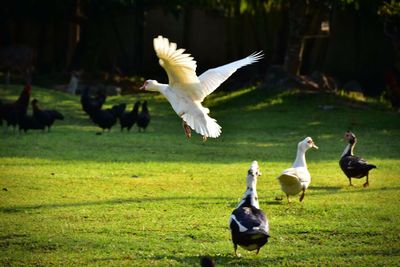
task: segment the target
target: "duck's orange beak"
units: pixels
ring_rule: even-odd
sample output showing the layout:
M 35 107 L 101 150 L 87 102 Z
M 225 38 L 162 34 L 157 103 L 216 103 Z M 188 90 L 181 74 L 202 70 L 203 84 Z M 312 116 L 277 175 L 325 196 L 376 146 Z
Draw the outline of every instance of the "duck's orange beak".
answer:
M 312 142 L 312 148 L 319 149 L 317 145 L 314 144 L 316 143 Z

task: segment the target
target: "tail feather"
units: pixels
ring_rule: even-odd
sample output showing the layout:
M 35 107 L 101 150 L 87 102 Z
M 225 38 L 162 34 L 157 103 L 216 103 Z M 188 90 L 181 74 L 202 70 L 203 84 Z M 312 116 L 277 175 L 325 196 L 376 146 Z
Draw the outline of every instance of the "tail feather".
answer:
M 182 117 L 185 122 L 195 131 L 203 136 L 213 138 L 217 138 L 221 133 L 221 126 L 217 123 L 215 119 L 212 118 L 205 114 L 203 116 L 199 117 L 200 116 L 195 117 L 189 113 L 185 113 Z
M 377 168 L 377 166 L 372 164 L 368 164 L 367 166 L 371 169 Z

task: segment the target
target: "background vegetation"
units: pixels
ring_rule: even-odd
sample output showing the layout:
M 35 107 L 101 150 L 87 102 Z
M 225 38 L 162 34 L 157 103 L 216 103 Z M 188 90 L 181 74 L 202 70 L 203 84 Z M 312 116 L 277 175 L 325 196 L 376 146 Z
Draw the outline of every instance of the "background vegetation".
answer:
M 60 78 L 57 82 L 67 83 L 71 71 L 84 71 L 83 79 L 87 81 L 107 80 L 114 75 L 125 76 L 152 76 L 156 78 L 164 77 L 163 71 L 158 65 L 152 46 L 152 39 L 160 34 L 169 38 L 194 55 L 200 71 L 246 56 L 255 51 L 264 50 L 267 59 L 251 70 L 252 77 L 262 81 L 270 65 L 281 65 L 292 74 L 311 74 L 316 71 L 332 76 L 340 86 L 356 79 L 367 95 L 380 95 L 386 86 L 385 76 L 394 70 L 396 79 L 400 82 L 400 54 L 398 41 L 400 34 L 399 4 L 394 0 L 300 0 L 177 0 L 169 1 L 147 0 L 115 0 L 111 1 L 95 0 L 16 0 L 4 2 L 0 14 L 0 48 L 18 44 L 29 46 L 36 52 L 34 83 L 49 86 L 54 86 L 54 77 Z M 327 31 L 320 30 L 322 22 L 329 26 Z

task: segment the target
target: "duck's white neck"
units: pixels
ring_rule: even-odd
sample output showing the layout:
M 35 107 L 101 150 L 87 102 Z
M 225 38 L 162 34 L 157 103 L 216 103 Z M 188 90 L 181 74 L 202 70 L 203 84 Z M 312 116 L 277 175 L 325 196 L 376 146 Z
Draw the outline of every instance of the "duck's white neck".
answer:
M 238 206 L 239 207 L 243 205 L 244 204 L 248 205 L 249 204 L 259 209 L 258 194 L 257 196 L 256 186 L 257 182 L 256 177 L 250 174 L 248 174 L 247 179 L 247 187 L 242 199 Z
M 252 189 L 253 192 L 256 192 L 256 189 L 257 181 L 255 177 L 249 174 L 247 177 L 247 191 Z
M 167 84 L 157 83 L 159 82 L 155 82 L 150 86 L 146 87 L 146 90 L 149 91 L 153 91 L 157 92 L 164 93 L 168 85 Z
M 296 158 L 293 164 L 294 169 L 295 168 L 300 167 L 307 167 L 306 160 L 305 156 L 306 150 L 303 149 L 299 147 L 297 151 L 297 153 Z
M 353 155 L 354 144 L 350 144 L 349 142 L 345 148 L 341 156 L 341 157 L 346 156 L 353 156 L 354 154 Z

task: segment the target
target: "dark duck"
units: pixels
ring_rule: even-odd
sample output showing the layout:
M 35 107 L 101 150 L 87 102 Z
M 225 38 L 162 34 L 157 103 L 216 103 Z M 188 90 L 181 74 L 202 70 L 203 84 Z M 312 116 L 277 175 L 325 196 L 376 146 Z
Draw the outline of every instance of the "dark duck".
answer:
M 30 84 L 26 84 L 19 97 L 16 101 L 9 103 L 4 103 L 2 102 L 0 106 L 0 118 L 4 119 L 7 123 L 7 127 L 12 126 L 14 130 L 17 125 L 21 124 L 22 121 L 25 117 L 26 116 L 29 105 L 30 98 L 31 92 L 31 86 Z
M 28 130 L 40 130 L 44 131 L 46 126 L 35 118 L 35 116 L 33 116 L 25 114 L 20 119 L 18 123 L 20 132 L 23 131 L 24 131 L 26 134 Z
M 33 99 L 31 103 L 32 104 L 33 116 L 38 123 L 43 125 L 47 128 L 49 133 L 51 127 L 55 121 L 56 120 L 64 120 L 64 116 L 59 112 L 57 110 L 51 109 L 41 109 L 38 104 L 39 102 L 37 99 Z
M 362 185 L 365 187 L 369 187 L 369 171 L 377 166 L 368 163 L 364 158 L 358 157 L 353 154 L 354 149 L 357 139 L 354 133 L 347 131 L 344 137 L 348 142 L 348 144 L 345 149 L 340 159 L 339 164 L 344 173 L 349 179 L 349 185 L 352 186 L 352 178 L 360 179 L 361 178 L 366 177 L 366 182 Z
M 90 95 L 90 89 L 91 88 L 87 87 L 83 90 L 81 97 L 81 102 L 82 108 L 91 118 L 93 114 L 93 113 L 99 110 L 101 110 L 102 107 L 105 102 L 106 98 L 107 97 L 105 93 L 100 90 L 97 91 L 96 96 L 94 96 L 94 97 Z
M 137 121 L 137 125 L 139 129 L 140 132 L 142 128 L 144 132 L 145 131 L 150 122 L 151 117 L 148 109 L 147 102 L 147 101 L 142 102 L 141 111 L 138 116 Z
M 247 183 L 247 188 L 241 201 L 237 207 L 232 213 L 230 217 L 229 223 L 235 255 L 238 256 L 237 251 L 237 247 L 238 245 L 243 248 L 250 251 L 256 250 L 256 254 L 258 254 L 261 247 L 265 245 L 268 241 L 269 235 L 269 225 L 267 217 L 259 207 L 258 196 L 256 190 L 257 177 L 261 175 L 257 161 L 253 161 L 250 168 L 246 179 Z
M 126 104 L 122 103 L 117 105 L 112 106 L 112 108 L 103 110 L 103 109 L 96 110 L 91 113 L 91 118 L 93 122 L 101 128 L 102 128 L 103 132 L 106 128 L 110 131 L 112 127 L 116 124 L 118 118 L 120 118 L 124 111 L 126 107 Z
M 133 109 L 129 112 L 125 112 L 121 114 L 120 121 L 121 130 L 122 132 L 124 128 L 127 128 L 127 131 L 131 131 L 130 130 L 135 123 L 137 122 L 138 118 L 138 111 L 140 103 L 140 101 L 137 101 L 134 105 Z

